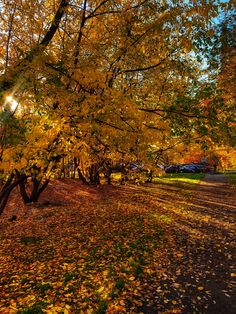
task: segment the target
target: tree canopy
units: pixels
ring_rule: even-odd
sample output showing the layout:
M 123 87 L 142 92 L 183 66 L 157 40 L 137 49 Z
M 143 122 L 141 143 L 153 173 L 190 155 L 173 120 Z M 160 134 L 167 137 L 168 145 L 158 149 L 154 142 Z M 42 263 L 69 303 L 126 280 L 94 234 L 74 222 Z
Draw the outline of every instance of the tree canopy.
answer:
M 233 6 L 233 1 L 223 2 L 190 1 L 118 0 L 90 1 L 86 0 L 30 1 L 3 1 L 0 6 L 1 46 L 0 55 L 0 64 L 1 138 L 1 177 L 6 178 L 17 171 L 21 174 L 46 180 L 57 170 L 59 161 L 65 156 L 75 157 L 87 165 L 107 158 L 117 161 L 138 160 L 146 159 L 149 153 L 155 156 L 174 147 L 176 152 L 179 143 L 199 142 L 205 145 L 223 142 L 232 145 L 231 123 L 229 117 L 233 111 L 224 110 L 225 100 L 220 95 L 217 88 L 217 71 L 213 70 L 207 52 L 213 45 L 212 39 L 217 31 L 213 21 L 222 10 L 226 11 Z M 17 136 L 12 139 L 17 129 Z

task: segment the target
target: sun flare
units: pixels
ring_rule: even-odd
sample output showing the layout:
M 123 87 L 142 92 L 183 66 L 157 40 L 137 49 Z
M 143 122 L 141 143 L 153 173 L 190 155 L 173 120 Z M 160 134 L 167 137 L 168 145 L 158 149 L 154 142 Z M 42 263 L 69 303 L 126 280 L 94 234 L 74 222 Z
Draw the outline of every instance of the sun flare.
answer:
M 10 104 L 11 110 L 13 111 L 17 108 L 18 104 L 18 102 L 10 95 L 6 97 L 6 102 Z

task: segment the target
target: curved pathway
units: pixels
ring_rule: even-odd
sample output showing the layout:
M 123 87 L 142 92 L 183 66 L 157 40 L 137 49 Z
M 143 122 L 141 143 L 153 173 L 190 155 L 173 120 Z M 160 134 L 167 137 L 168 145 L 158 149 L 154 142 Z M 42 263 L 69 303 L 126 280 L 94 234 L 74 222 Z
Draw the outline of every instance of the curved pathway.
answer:
M 235 253 L 236 241 L 236 188 L 228 184 L 228 177 L 218 174 L 213 175 L 207 174 L 202 182 L 195 190 L 187 192 L 187 198 L 186 203 L 183 207 L 183 201 L 174 201 L 173 206 L 181 208 L 182 212 L 174 217 L 172 222 L 169 226 L 172 241 L 166 245 L 166 253 L 167 259 L 159 262 L 160 268 L 158 273 L 158 266 L 156 270 L 158 278 L 155 282 L 150 277 L 150 282 L 146 287 L 147 295 L 151 296 L 152 301 L 146 302 L 140 309 L 144 314 L 167 313 L 199 313 L 222 314 L 232 314 L 236 313 L 236 303 L 235 284 L 236 272 L 235 265 L 236 257 Z

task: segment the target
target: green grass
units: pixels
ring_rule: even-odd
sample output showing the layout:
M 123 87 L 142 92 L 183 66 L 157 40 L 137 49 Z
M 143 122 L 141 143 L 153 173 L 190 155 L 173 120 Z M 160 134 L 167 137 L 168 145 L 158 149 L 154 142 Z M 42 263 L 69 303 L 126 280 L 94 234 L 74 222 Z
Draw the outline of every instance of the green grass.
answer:
M 162 183 L 160 182 L 167 183 L 171 183 L 174 181 L 179 181 L 185 183 L 190 183 L 195 184 L 199 183 L 200 179 L 201 181 L 205 175 L 204 173 L 178 173 L 174 174 L 165 174 L 162 176 L 154 178 L 153 181 L 155 183 Z M 113 173 L 111 176 L 112 181 L 115 182 L 113 181 L 117 182 L 121 180 L 121 173 Z M 144 182 L 147 179 L 145 175 L 145 179 Z M 137 176 L 137 173 L 133 173 L 136 174 Z
M 41 238 L 40 237 L 36 237 L 32 236 L 34 237 L 21 237 L 20 242 L 27 245 L 30 244 L 39 244 L 41 242 Z
M 161 177 L 156 178 L 155 177 L 154 182 L 158 182 L 157 183 L 161 181 L 165 183 L 171 182 L 174 181 L 186 182 L 187 183 L 198 184 L 200 180 L 202 180 L 205 175 L 204 173 L 177 173 L 175 174 L 166 174 Z
M 236 173 L 230 173 L 226 175 L 230 176 L 229 177 L 230 183 L 235 186 L 236 186 Z
M 46 303 L 43 301 L 39 301 L 41 302 L 38 302 L 27 308 L 22 309 L 24 310 L 17 311 L 17 314 L 39 314 L 44 313 L 43 309 L 46 307 Z

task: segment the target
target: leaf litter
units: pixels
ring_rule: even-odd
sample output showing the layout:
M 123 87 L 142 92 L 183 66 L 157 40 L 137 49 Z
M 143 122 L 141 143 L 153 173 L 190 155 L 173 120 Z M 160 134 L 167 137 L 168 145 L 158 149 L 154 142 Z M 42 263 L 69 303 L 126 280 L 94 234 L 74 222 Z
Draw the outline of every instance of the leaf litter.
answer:
M 233 190 L 226 184 L 215 187 L 212 182 L 199 186 L 197 191 L 189 184 L 187 194 L 185 186 L 178 185 L 154 184 L 135 186 L 88 187 L 80 185 L 76 180 L 56 181 L 48 187 L 40 201 L 41 204 L 48 202 L 45 206 L 25 206 L 19 203 L 17 193 L 13 196 L 5 214 L 1 218 L 0 253 L 0 313 L 157 313 L 216 312 L 223 308 L 229 313 L 234 312 L 233 295 L 234 291 L 233 252 L 235 230 L 233 230 Z M 219 191 L 228 189 L 229 198 L 223 201 Z M 9 215 L 17 215 L 17 221 L 9 222 Z M 221 208 L 224 201 L 227 206 Z

